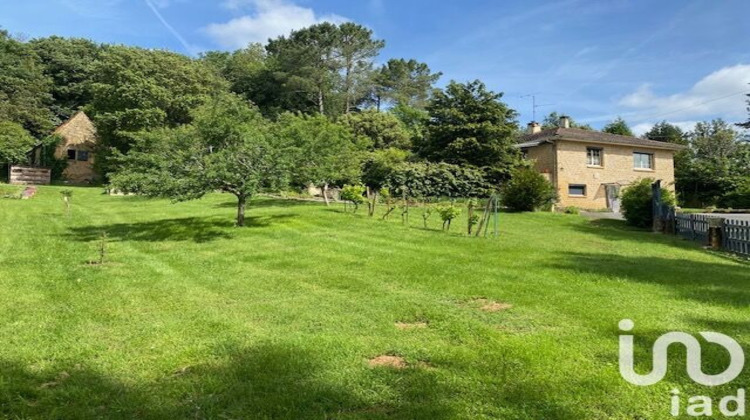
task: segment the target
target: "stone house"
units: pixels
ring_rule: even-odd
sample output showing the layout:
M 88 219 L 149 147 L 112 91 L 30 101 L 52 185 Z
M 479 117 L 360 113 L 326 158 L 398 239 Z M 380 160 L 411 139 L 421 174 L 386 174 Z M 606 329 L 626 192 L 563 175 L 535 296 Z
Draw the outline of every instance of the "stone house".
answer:
M 93 123 L 84 112 L 78 112 L 67 121 L 56 129 L 53 134 L 60 136 L 62 140 L 55 151 L 55 158 L 60 159 L 67 159 L 67 167 L 63 173 L 63 178 L 67 181 L 74 184 L 88 184 L 96 181 L 98 176 L 94 169 L 95 155 L 95 149 L 98 142 L 96 129 Z
M 675 144 L 642 139 L 634 137 L 570 128 L 569 118 L 562 116 L 559 127 L 546 130 L 542 130 L 538 123 L 532 122 L 529 126 L 528 133 L 522 137 L 517 147 L 523 151 L 525 158 L 531 160 L 535 169 L 544 175 L 555 187 L 558 193 L 558 207 L 574 206 L 582 209 L 620 211 L 619 193 L 622 188 L 642 178 L 652 178 L 662 181 L 662 185 L 674 192 L 674 154 L 684 147 Z

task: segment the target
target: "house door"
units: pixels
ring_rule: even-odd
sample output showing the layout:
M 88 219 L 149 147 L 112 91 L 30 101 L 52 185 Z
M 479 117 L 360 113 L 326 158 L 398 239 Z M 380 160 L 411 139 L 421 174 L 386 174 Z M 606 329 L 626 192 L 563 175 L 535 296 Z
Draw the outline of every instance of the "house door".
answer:
M 608 207 L 609 210 L 614 213 L 620 213 L 620 185 L 606 185 L 606 191 Z

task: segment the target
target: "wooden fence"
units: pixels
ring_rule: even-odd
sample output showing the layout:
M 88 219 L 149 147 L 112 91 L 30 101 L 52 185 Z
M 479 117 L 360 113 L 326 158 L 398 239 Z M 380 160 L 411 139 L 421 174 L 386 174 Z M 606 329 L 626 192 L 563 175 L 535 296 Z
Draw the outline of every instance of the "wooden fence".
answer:
M 736 253 L 741 255 L 750 256 L 750 221 L 746 221 L 729 218 L 725 218 L 718 215 L 709 215 L 683 214 L 677 213 L 674 217 L 674 233 L 686 239 L 697 241 L 710 246 L 710 241 L 709 234 L 711 226 L 715 227 L 720 231 L 721 237 L 721 248 L 726 251 Z
M 722 245 L 725 250 L 739 254 L 750 256 L 750 221 L 737 220 L 733 219 L 725 219 L 723 224 L 722 233 Z
M 683 214 L 677 213 L 674 218 L 675 222 L 675 234 L 689 240 L 699 241 L 704 243 L 708 243 L 709 220 L 710 216 L 693 214 Z
M 51 169 L 43 168 L 20 166 L 10 166 L 9 182 L 10 184 L 21 185 L 48 185 L 51 181 Z

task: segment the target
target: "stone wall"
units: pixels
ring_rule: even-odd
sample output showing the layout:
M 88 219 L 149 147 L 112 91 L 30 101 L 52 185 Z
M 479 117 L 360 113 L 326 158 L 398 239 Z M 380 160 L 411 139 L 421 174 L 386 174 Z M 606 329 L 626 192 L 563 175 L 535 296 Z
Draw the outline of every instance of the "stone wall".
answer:
M 673 151 L 647 148 L 637 146 L 599 145 L 557 140 L 557 187 L 560 199 L 559 203 L 560 207 L 574 206 L 585 209 L 607 209 L 606 184 L 617 184 L 624 187 L 642 178 L 653 178 L 657 180 L 662 180 L 662 185 L 666 188 L 674 191 L 674 170 Z M 653 169 L 634 169 L 633 152 L 649 153 L 654 155 Z M 587 147 L 596 147 L 602 149 L 602 167 L 587 166 Z M 586 185 L 586 195 L 582 197 L 569 195 L 568 186 L 572 185 Z
M 10 184 L 19 185 L 49 185 L 51 181 L 51 169 L 16 166 L 11 166 L 9 180 Z

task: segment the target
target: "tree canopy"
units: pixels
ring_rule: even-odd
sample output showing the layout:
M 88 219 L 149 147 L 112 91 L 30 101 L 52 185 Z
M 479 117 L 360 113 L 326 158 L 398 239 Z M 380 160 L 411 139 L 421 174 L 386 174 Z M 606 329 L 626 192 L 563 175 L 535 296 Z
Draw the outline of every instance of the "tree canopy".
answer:
M 196 109 L 193 123 L 173 128 L 158 128 L 140 134 L 128 154 L 117 154 L 118 168 L 111 178 L 113 186 L 127 192 L 133 192 L 152 197 L 167 197 L 177 201 L 196 199 L 217 189 L 237 196 L 237 226 L 244 226 L 247 201 L 261 190 L 281 188 L 287 179 L 286 175 L 289 163 L 270 127 L 257 110 L 250 107 L 239 98 L 231 95 L 223 95 Z
M 20 125 L 34 135 L 40 137 L 45 135 L 54 127 L 54 118 L 50 108 L 53 99 L 50 91 L 52 84 L 50 78 L 45 75 L 43 66 L 37 54 L 30 46 L 11 37 L 7 31 L 0 30 L 0 121 L 9 121 Z
M 19 124 L 7 121 L 0 121 L 0 165 L 19 163 L 26 159 L 26 155 L 34 145 L 36 141 L 33 136 Z
M 544 118 L 540 127 L 545 130 L 559 127 L 560 119 L 563 115 L 555 111 L 553 111 Z M 586 124 L 580 124 L 570 117 L 568 117 L 571 128 L 575 128 L 592 131 L 593 129 L 590 125 Z
M 443 91 L 436 91 L 427 108 L 430 118 L 427 124 L 426 138 L 416 148 L 419 155 L 431 161 L 491 168 L 502 178 L 507 177 L 519 162 L 520 152 L 514 147 L 513 132 L 519 128 L 516 121 L 517 113 L 501 101 L 502 93 L 491 92 L 481 81 L 462 83 L 453 81 Z
M 634 136 L 632 131 L 624 119 L 618 116 L 615 120 L 605 125 L 602 131 L 606 133 L 621 135 L 626 136 Z

